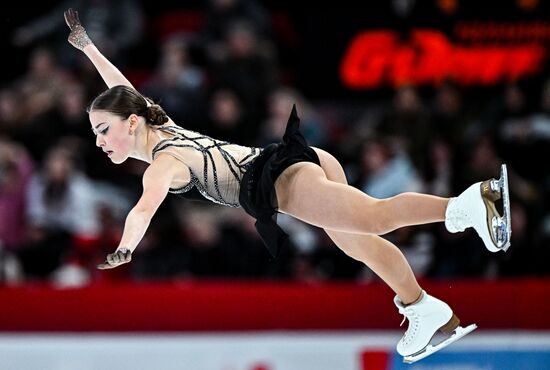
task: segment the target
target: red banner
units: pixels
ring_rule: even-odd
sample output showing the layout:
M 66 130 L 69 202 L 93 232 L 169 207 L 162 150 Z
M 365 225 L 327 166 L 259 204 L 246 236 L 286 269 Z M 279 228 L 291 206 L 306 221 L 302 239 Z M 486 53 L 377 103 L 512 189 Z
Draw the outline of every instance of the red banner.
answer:
M 0 288 L 0 331 L 225 331 L 248 330 L 333 330 L 398 329 L 401 318 L 393 304 L 393 293 L 382 283 L 358 284 L 329 284 L 208 282 L 192 283 L 139 284 L 100 284 L 78 289 L 58 289 L 47 287 Z M 481 329 L 550 329 L 550 317 L 547 312 L 550 305 L 550 280 L 526 279 L 494 282 L 484 281 L 456 281 L 422 282 L 423 287 L 431 294 L 448 302 L 464 324 L 477 323 Z

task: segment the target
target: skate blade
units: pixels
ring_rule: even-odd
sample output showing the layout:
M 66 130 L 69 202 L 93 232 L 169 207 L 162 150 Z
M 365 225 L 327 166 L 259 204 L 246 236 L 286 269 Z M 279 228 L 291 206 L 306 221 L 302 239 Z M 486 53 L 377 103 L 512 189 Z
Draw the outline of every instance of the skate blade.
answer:
M 510 247 L 511 231 L 511 224 L 510 207 L 507 168 L 505 164 L 502 164 L 500 177 L 497 181 L 496 179 L 488 180 L 482 183 L 482 198 L 487 208 L 487 225 L 489 229 L 489 234 L 493 245 L 487 248 L 493 252 L 506 251 Z M 503 214 L 501 217 L 495 206 L 495 202 L 502 198 L 503 210 Z
M 477 328 L 477 324 L 472 324 L 466 327 L 458 326 L 450 337 L 436 345 L 429 344 L 426 348 L 419 352 L 415 354 L 403 357 L 403 363 L 411 364 L 429 356 L 453 343 L 471 332 Z
M 501 176 L 499 180 L 502 192 L 503 206 L 503 211 L 504 215 L 503 216 L 506 226 L 506 230 L 507 240 L 505 244 L 501 247 L 503 251 L 507 251 L 511 244 L 510 240 L 511 238 L 511 221 L 509 193 L 508 179 L 507 168 L 504 163 L 501 167 Z

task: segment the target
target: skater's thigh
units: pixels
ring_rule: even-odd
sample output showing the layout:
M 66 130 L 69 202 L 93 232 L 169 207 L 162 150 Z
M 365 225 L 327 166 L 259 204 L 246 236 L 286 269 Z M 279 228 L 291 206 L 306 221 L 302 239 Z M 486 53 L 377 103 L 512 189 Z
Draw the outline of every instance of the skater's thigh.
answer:
M 320 202 L 330 194 L 332 184 L 347 184 L 347 180 L 343 169 L 337 159 L 329 153 L 319 148 L 312 147 L 318 156 L 320 162 L 320 166 L 310 162 L 299 162 L 287 168 L 278 178 L 274 184 L 278 202 L 279 211 L 283 213 L 290 213 L 291 208 L 296 208 L 297 203 L 303 203 L 308 199 L 312 199 L 313 203 L 317 203 L 314 194 Z
M 331 154 L 321 149 L 314 147 L 312 147 L 318 156 L 320 160 L 321 167 L 325 174 L 328 180 L 344 184 L 347 184 L 347 179 L 344 170 L 342 166 L 336 158 Z

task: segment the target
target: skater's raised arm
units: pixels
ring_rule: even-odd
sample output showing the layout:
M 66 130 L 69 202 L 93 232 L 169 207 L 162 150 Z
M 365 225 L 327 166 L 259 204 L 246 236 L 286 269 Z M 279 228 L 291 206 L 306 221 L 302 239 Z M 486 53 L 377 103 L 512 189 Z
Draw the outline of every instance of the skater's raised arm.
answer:
M 68 41 L 76 48 L 84 52 L 100 74 L 106 84 L 110 88 L 118 85 L 122 85 L 134 88 L 127 78 L 121 73 L 119 69 L 110 62 L 99 50 L 93 43 L 87 34 L 78 17 L 78 12 L 72 9 L 68 9 L 64 13 L 65 20 L 71 31 L 68 37 Z

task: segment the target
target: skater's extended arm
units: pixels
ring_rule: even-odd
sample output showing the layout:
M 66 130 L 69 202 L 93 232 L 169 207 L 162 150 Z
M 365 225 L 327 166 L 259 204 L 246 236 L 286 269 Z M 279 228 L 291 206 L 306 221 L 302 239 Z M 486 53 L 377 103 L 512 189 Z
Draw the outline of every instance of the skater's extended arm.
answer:
M 122 85 L 134 88 L 127 78 L 121 73 L 119 69 L 115 66 L 101 53 L 88 36 L 84 27 L 82 26 L 78 17 L 78 13 L 72 9 L 68 9 L 64 14 L 65 20 L 71 31 L 68 37 L 68 41 L 76 48 L 84 52 L 100 74 L 106 84 L 110 88 L 118 85 Z
M 103 269 L 116 267 L 131 260 L 131 253 L 135 250 L 145 233 L 153 216 L 165 198 L 172 182 L 176 168 L 181 169 L 181 164 L 173 156 L 160 154 L 147 169 L 143 176 L 143 193 L 139 200 L 127 216 L 125 223 L 122 237 L 119 246 L 115 252 L 108 255 L 105 262 L 97 267 Z

